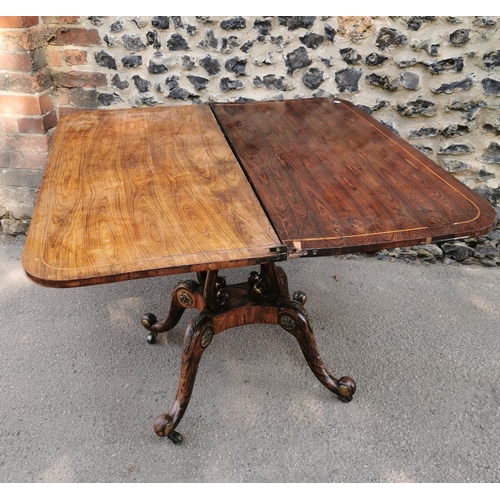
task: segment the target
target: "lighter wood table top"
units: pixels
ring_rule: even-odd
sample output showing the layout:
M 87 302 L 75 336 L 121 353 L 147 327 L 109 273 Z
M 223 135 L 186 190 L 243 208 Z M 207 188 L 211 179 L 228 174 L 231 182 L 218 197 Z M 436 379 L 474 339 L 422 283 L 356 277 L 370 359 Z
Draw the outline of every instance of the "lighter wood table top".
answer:
M 84 112 L 70 115 L 59 122 L 42 184 L 40 189 L 23 256 L 23 266 L 29 277 L 40 284 L 58 287 L 77 286 L 168 274 L 250 265 L 266 260 L 277 260 L 281 244 L 224 137 L 208 106 L 176 106 L 172 107 Z

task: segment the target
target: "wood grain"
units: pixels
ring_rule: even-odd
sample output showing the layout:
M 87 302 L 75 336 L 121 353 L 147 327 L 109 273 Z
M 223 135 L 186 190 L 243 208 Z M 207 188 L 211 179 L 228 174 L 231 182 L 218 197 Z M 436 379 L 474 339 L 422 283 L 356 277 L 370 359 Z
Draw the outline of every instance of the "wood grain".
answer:
M 82 112 L 68 116 L 59 122 L 45 174 L 39 193 L 23 256 L 23 266 L 29 277 L 40 284 L 57 287 L 78 286 L 167 274 L 249 265 L 278 259 L 278 253 L 272 249 L 281 244 L 225 139 L 208 106 L 191 105 L 173 107 Z
M 338 99 L 305 99 L 283 101 L 211 104 L 213 110 L 279 236 L 288 247 L 290 256 L 315 256 L 375 250 L 484 234 L 493 228 L 497 216 L 491 204 L 454 178 L 383 125 L 352 104 Z

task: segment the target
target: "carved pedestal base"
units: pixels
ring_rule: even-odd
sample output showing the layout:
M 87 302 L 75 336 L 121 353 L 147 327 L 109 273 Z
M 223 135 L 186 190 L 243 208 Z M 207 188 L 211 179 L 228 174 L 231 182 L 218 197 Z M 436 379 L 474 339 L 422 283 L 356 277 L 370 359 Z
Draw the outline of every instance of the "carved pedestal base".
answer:
M 214 335 L 231 328 L 247 324 L 260 323 L 278 324 L 296 338 L 307 362 L 313 373 L 324 386 L 345 402 L 351 401 L 356 389 L 356 384 L 351 377 L 334 378 L 322 362 L 318 351 L 309 317 L 304 307 L 306 296 L 303 292 L 295 292 L 291 300 L 289 293 L 287 276 L 283 270 L 272 263 L 261 264 L 260 272 L 251 272 L 246 283 L 227 285 L 225 279 L 218 276 L 218 271 L 208 271 L 197 275 L 198 281 L 189 280 L 181 281 L 173 291 L 169 313 L 163 321 L 158 321 L 154 315 L 148 313 L 143 316 L 142 325 L 149 330 L 148 343 L 154 343 L 158 333 L 170 330 L 178 323 L 187 308 L 197 308 L 201 313 L 190 322 L 185 332 L 180 379 L 176 398 L 168 413 L 161 415 L 154 420 L 154 432 L 160 436 L 166 436 L 176 444 L 182 443 L 182 435 L 175 430 L 187 409 L 194 385 L 199 362 L 204 351 L 209 345 Z

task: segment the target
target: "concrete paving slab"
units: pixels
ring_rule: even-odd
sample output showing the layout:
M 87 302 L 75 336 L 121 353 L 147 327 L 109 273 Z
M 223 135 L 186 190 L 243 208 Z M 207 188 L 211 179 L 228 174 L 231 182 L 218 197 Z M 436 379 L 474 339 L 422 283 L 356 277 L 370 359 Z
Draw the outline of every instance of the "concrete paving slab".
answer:
M 167 310 L 170 292 L 181 276 L 164 277 L 73 289 L 58 290 L 36 286 L 25 277 L 20 262 L 24 240 L 20 237 L 3 239 L 0 248 L 0 482 L 157 482 L 161 483 L 238 482 L 500 482 L 500 271 L 481 267 L 404 264 L 361 257 L 317 258 L 282 263 L 290 279 L 291 292 L 300 288 L 308 294 L 307 304 L 322 357 L 335 376 L 351 375 L 359 387 L 352 403 L 342 404 L 322 386 L 310 372 L 293 337 L 276 326 L 251 324 L 216 336 L 201 361 L 193 397 L 178 430 L 184 434 L 184 443 L 178 447 L 152 433 L 153 418 L 169 409 L 177 389 L 183 334 L 189 313 L 171 333 L 159 335 L 157 345 L 149 345 L 139 319 L 147 311 L 163 317 Z M 245 280 L 249 269 L 224 271 L 229 283 Z

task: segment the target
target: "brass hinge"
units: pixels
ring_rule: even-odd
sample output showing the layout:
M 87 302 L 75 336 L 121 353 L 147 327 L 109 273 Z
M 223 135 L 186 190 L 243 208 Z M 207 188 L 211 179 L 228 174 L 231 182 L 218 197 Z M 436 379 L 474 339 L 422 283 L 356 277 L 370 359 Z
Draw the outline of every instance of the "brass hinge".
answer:
M 278 246 L 269 248 L 270 253 L 274 253 L 278 254 L 276 260 L 279 261 L 283 261 L 287 259 L 288 255 L 288 247 L 285 245 L 280 245 Z

